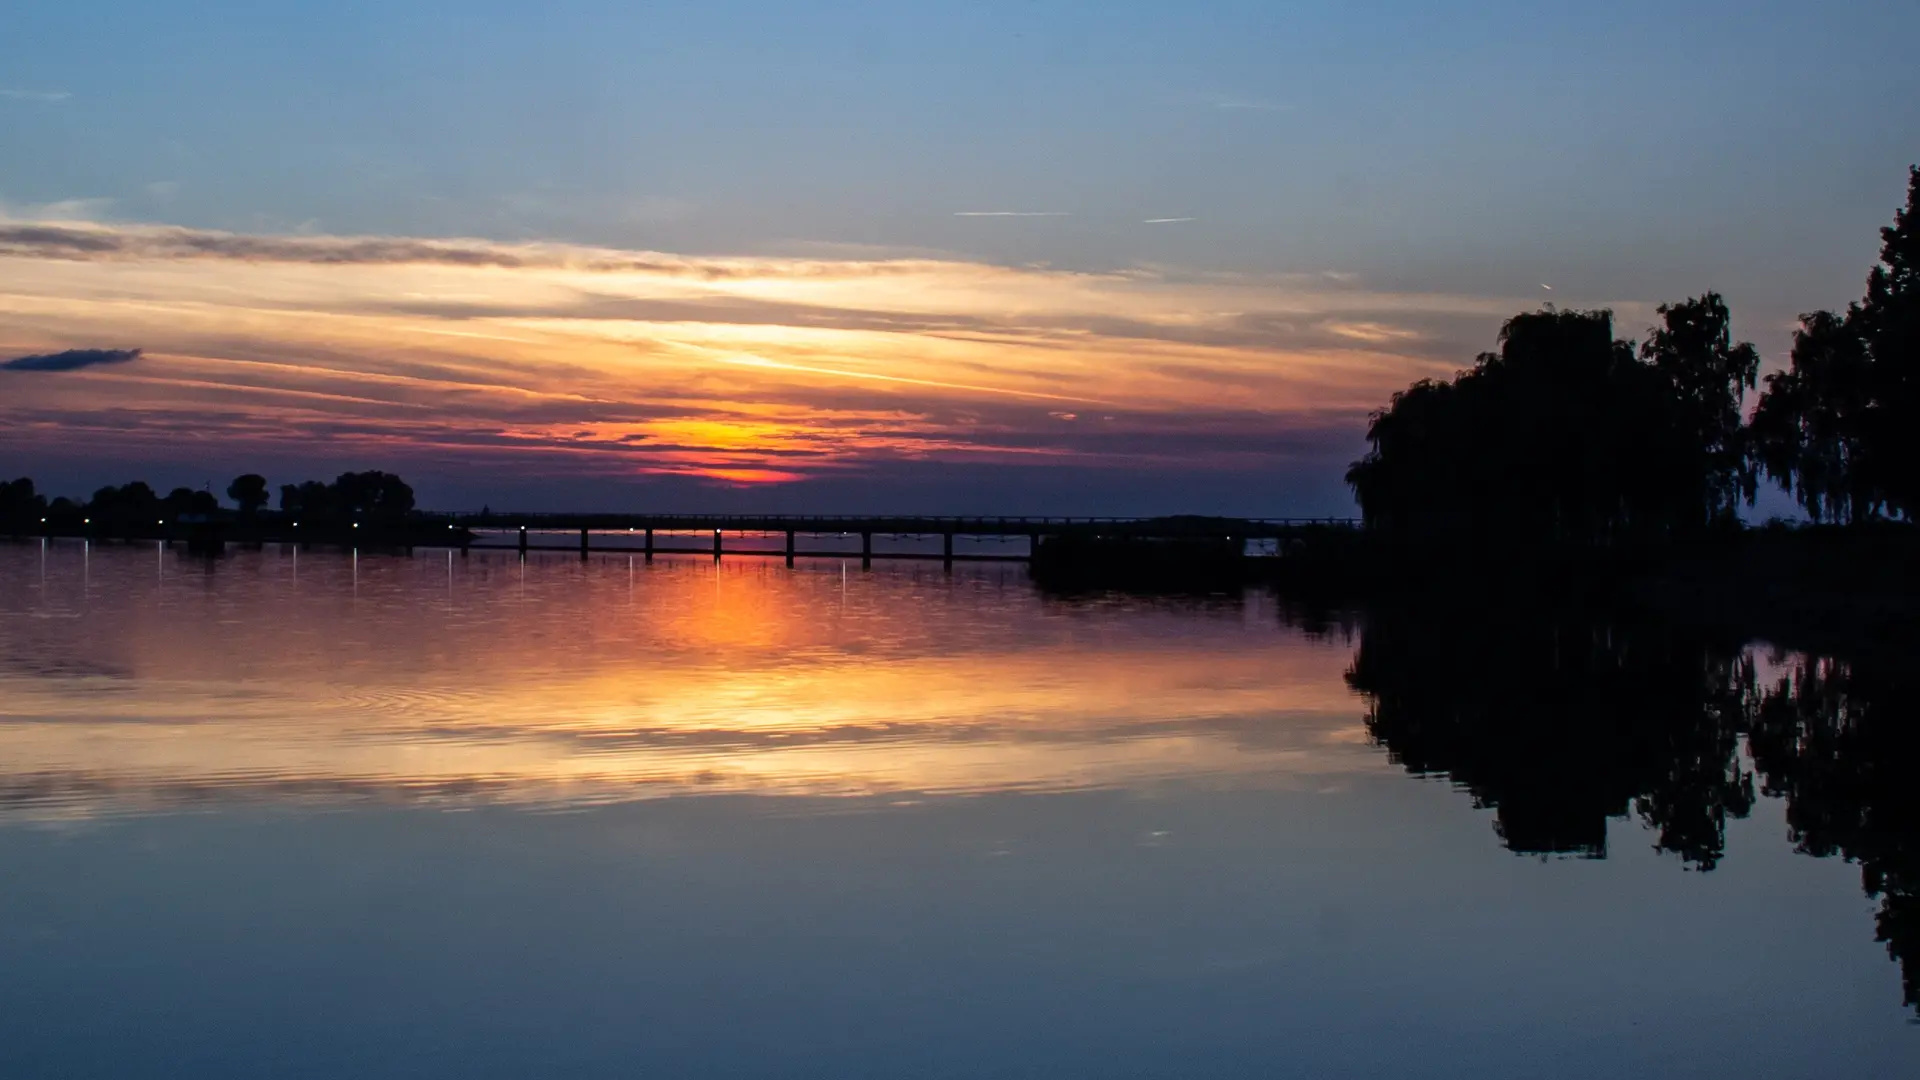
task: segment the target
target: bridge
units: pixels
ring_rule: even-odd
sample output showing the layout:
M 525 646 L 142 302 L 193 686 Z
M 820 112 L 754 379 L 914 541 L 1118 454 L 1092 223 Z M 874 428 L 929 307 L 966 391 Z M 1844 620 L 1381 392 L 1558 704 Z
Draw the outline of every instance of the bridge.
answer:
M 1272 543 L 1277 551 L 1292 541 L 1356 529 L 1360 522 L 1350 518 L 1133 517 L 548 513 L 415 511 L 395 518 L 301 520 L 298 512 L 266 511 L 248 519 L 230 513 L 186 516 L 177 519 L 103 520 L 72 514 L 14 523 L 13 533 L 106 540 L 185 540 L 192 549 L 218 553 L 229 543 L 286 543 L 390 548 L 435 547 L 487 550 L 613 552 L 634 555 L 676 554 L 761 556 L 849 558 L 857 553 L 865 565 L 876 559 L 1004 560 L 1029 561 L 1050 551 L 1065 556 L 1134 559 L 1166 556 L 1236 558 L 1251 544 Z M 980 551 L 978 540 L 1017 545 L 1015 550 Z M 783 540 L 774 547 L 738 542 L 746 538 Z M 891 549 L 875 549 L 876 537 L 895 541 Z M 974 550 L 955 549 L 958 539 L 975 541 Z M 833 538 L 842 546 L 820 547 L 822 538 Z M 846 549 L 847 540 L 858 537 L 858 552 Z
M 802 547 L 801 538 L 859 537 L 862 563 L 878 558 L 939 558 L 948 563 L 958 560 L 1028 560 L 1050 539 L 1145 541 L 1283 542 L 1318 532 L 1358 527 L 1357 519 L 1332 517 L 1316 518 L 967 516 L 901 515 L 892 516 L 808 515 L 551 513 L 476 512 L 414 515 L 429 533 L 440 524 L 459 536 L 457 546 L 476 549 L 611 551 L 638 554 L 696 554 L 786 557 L 850 557 L 853 552 Z M 955 552 L 955 538 L 1025 541 L 1025 551 L 1004 553 Z M 941 541 L 941 553 L 874 549 L 875 537 Z M 725 536 L 781 537 L 785 543 L 777 549 L 726 547 Z M 687 544 L 696 535 L 698 546 Z

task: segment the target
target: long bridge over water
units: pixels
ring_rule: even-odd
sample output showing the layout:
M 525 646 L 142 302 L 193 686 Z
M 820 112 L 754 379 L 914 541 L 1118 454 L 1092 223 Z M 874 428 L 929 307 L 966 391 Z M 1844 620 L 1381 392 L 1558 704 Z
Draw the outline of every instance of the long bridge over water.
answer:
M 468 550 L 615 552 L 633 555 L 680 554 L 801 558 L 919 559 L 1028 561 L 1049 550 L 1132 547 L 1134 551 L 1182 549 L 1190 553 L 1203 548 L 1217 555 L 1270 545 L 1277 551 L 1290 541 L 1356 527 L 1350 518 L 1247 518 L 1199 516 L 1126 517 L 875 515 L 552 513 L 415 511 L 402 518 L 355 520 L 301 520 L 298 513 L 268 511 L 250 518 L 229 514 L 173 520 L 107 521 L 84 517 L 40 519 L 39 534 L 109 540 L 187 540 L 191 546 L 217 551 L 230 542 L 392 547 L 447 547 Z M 981 550 L 984 541 L 1003 546 L 1001 550 Z M 971 548 L 957 549 L 955 541 L 969 541 Z M 876 548 L 875 539 L 890 541 L 888 547 Z
M 1347 518 L 1116 517 L 861 515 L 630 514 L 504 513 L 483 512 L 421 515 L 467 537 L 459 546 L 480 549 L 618 551 L 627 553 L 783 556 L 789 561 L 805 557 L 850 557 L 854 552 L 805 546 L 803 540 L 858 537 L 862 561 L 878 558 L 939 558 L 950 563 L 957 560 L 1031 559 L 1049 539 L 1136 541 L 1282 542 L 1316 532 L 1353 527 L 1359 523 Z M 1025 542 L 1025 550 L 1006 553 L 956 551 L 955 541 L 962 538 Z M 875 550 L 875 538 L 941 540 L 941 550 Z M 777 537 L 785 542 L 777 548 L 725 546 L 728 534 L 738 537 Z

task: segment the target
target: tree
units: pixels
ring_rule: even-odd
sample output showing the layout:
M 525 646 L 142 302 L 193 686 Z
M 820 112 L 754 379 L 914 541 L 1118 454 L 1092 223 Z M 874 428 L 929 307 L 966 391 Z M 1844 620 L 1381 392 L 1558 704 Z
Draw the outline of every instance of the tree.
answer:
M 309 481 L 296 485 L 282 485 L 280 507 L 281 511 L 319 520 L 330 519 L 333 515 L 333 493 L 331 488 L 323 482 Z
M 1890 507 L 1912 521 L 1920 510 L 1920 167 L 1910 168 L 1907 205 L 1896 213 L 1894 225 L 1881 229 L 1882 246 L 1880 263 L 1870 270 L 1865 298 L 1851 314 L 1871 364 L 1874 401 L 1868 429 L 1877 481 Z
M 163 511 L 166 516 L 176 520 L 183 516 L 192 515 L 210 515 L 218 511 L 218 501 L 210 492 L 183 487 L 176 487 L 161 501 Z
M 22 478 L 0 484 L 0 521 L 16 527 L 26 524 L 38 524 L 39 519 L 45 515 L 47 503 L 45 497 L 38 493 L 32 480 L 27 478 Z
M 405 517 L 414 507 L 414 491 L 399 476 L 379 471 L 369 471 L 358 473 L 344 473 L 334 482 L 333 493 L 337 513 L 376 520 L 396 520 Z
M 333 484 L 312 481 L 281 487 L 281 510 L 315 522 L 392 521 L 403 519 L 415 506 L 413 489 L 398 476 L 378 471 L 341 474 Z
M 1710 291 L 1699 297 L 1657 308 L 1664 323 L 1654 329 L 1639 353 L 1670 385 L 1678 410 L 1682 432 L 1700 458 L 1687 464 L 1702 480 L 1702 508 L 1710 518 L 1733 517 L 1743 496 L 1750 501 L 1754 494 L 1752 476 L 1742 441 L 1742 403 L 1745 391 L 1755 387 L 1759 363 L 1758 350 L 1750 343 L 1733 344 L 1730 313 L 1721 295 Z
M 1857 522 L 1891 512 L 1913 521 L 1920 516 L 1920 167 L 1910 169 L 1907 203 L 1890 227 L 1883 228 L 1880 262 L 1869 272 L 1865 297 L 1840 314 L 1825 310 L 1803 316 L 1788 370 L 1770 376 L 1749 430 L 1749 451 L 1755 464 L 1794 496 L 1814 519 Z
M 1747 445 L 1754 464 L 1796 497 L 1814 521 L 1858 522 L 1876 515 L 1884 503 L 1874 484 L 1869 445 L 1872 405 L 1871 362 L 1854 316 L 1821 311 L 1803 315 L 1794 339 L 1789 369 L 1769 375 L 1747 432 Z
M 269 500 L 267 479 L 257 474 L 248 473 L 238 477 L 227 487 L 227 495 L 235 502 L 243 516 L 253 517 Z
M 97 522 L 121 526 L 143 526 L 153 524 L 161 512 L 159 497 L 146 482 L 135 481 L 119 487 L 107 486 L 96 491 L 86 507 L 87 515 Z
M 1739 386 L 1751 377 L 1752 346 L 1732 345 L 1719 297 L 1708 296 L 1662 309 L 1669 322 L 1643 364 L 1631 343 L 1613 339 L 1611 312 L 1545 311 L 1517 315 L 1502 328 L 1499 353 L 1488 353 L 1450 382 L 1423 381 L 1394 396 L 1388 408 L 1374 415 L 1368 431 L 1371 451 L 1347 472 L 1369 528 L 1385 533 L 1584 545 L 1665 538 L 1700 529 L 1730 501 L 1729 486 L 1742 461 L 1727 449 L 1733 443 Z

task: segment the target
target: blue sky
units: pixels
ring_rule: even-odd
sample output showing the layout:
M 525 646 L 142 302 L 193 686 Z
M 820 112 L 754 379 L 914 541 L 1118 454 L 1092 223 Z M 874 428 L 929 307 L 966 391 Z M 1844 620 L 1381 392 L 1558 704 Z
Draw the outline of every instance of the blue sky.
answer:
M 1716 287 L 1730 298 L 1741 330 L 1777 361 L 1794 314 L 1854 297 L 1920 148 L 1920 66 L 1901 51 L 1920 37 L 1920 5 L 1893 2 L 1520 4 L 1322 3 L 502 3 L 113 3 L 13 5 L 0 23 L 0 201 L 10 216 L 162 223 L 228 231 L 555 241 L 702 255 L 873 257 L 925 254 L 991 264 L 1099 271 L 1143 267 L 1193 280 L 1219 274 L 1344 274 L 1384 291 L 1618 304 L 1653 303 Z M 45 344 L 0 333 L 23 350 Z
M 1763 296 L 1782 290 L 1750 263 L 1802 253 L 1818 266 L 1771 269 L 1783 283 L 1853 285 L 1920 137 L 1920 68 L 1900 52 L 1920 31 L 1920 7 L 1904 3 L 1325 4 L 1305 3 L 496 3 L 99 3 L 16 7 L 0 37 L 0 87 L 72 95 L 56 104 L 10 99 L 1 114 L 0 198 L 28 203 L 108 197 L 128 216 L 221 227 L 318 227 L 329 231 L 544 236 L 724 253 L 806 241 L 940 247 L 993 259 L 1103 265 L 1150 258 L 1209 268 L 1355 269 L 1448 288 L 1549 275 L 1606 293 L 1641 275 L 1731 276 Z M 1069 212 L 1055 219 L 954 219 L 956 210 Z M 1136 228 L 1152 217 L 1197 217 L 1185 227 Z

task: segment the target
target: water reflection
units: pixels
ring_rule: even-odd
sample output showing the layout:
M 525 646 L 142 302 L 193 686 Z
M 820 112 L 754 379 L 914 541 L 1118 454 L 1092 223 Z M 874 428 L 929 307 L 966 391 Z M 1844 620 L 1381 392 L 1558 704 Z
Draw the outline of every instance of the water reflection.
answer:
M 1 1033 L 16 1039 L 113 997 L 118 956 L 155 947 L 178 963 L 153 983 L 162 998 L 201 977 L 193 950 L 153 946 L 123 912 L 151 910 L 228 950 L 222 903 L 310 950 L 283 961 L 357 987 L 394 954 L 385 939 L 329 970 L 330 958 L 367 925 L 444 948 L 444 964 L 387 973 L 417 981 L 420 1001 L 458 993 L 467 958 L 532 933 L 546 944 L 501 974 L 504 1001 L 527 975 L 562 981 L 553 1016 L 594 1008 L 606 983 L 674 1009 L 691 977 L 716 1001 L 779 985 L 757 966 L 815 971 L 814 982 L 762 1002 L 759 1024 L 829 1031 L 814 1009 L 841 993 L 880 1009 L 925 1000 L 897 1029 L 957 1022 L 934 972 L 968 971 L 974 1009 L 1025 1024 L 1048 1002 L 1102 1002 L 979 1059 L 985 1072 L 1081 1023 L 1085 1045 L 1177 1074 L 1199 1046 L 1258 1048 L 1214 1063 L 1245 1076 L 1303 1047 L 1331 1073 L 1364 1045 L 1375 1073 L 1446 1060 L 1434 1045 L 1513 1073 L 1501 1048 L 1578 1014 L 1663 1023 L 1724 997 L 1723 965 L 1784 982 L 1743 1022 L 1753 1060 L 1774 1061 L 1803 987 L 1821 992 L 1836 1041 L 1884 1028 L 1884 1017 L 1832 990 L 1864 983 L 1890 1013 L 1892 972 L 1869 942 L 1846 880 L 1810 901 L 1807 854 L 1855 861 L 1912 1005 L 1916 1001 L 1915 694 L 1898 662 L 1812 658 L 1589 612 L 1403 607 L 1312 620 L 1259 593 L 1194 601 L 1043 597 L 1016 566 L 802 563 L 481 554 L 344 555 L 272 549 L 207 562 L 152 548 L 0 545 L 0 825 L 0 855 L 32 862 L 31 887 L 0 894 L 0 957 L 28 974 L 0 1004 L 56 1003 Z M 1596 1058 L 1572 1035 L 1558 1041 L 1559 1073 L 1685 1072 L 1668 1053 L 1698 1032 L 1666 1029 L 1652 1056 Z M 79 896 L 101 913 L 91 932 L 117 944 L 93 968 L 59 921 Z M 491 1000 L 439 1022 L 479 1040 L 501 1028 Z M 1376 1039 L 1377 1013 L 1398 1013 L 1405 1045 Z M 686 1007 L 682 1025 L 732 1023 L 729 1013 Z M 1212 1035 L 1162 1039 L 1149 1019 L 1170 1001 L 1166 1030 Z M 609 969 L 610 944 L 654 959 Z M 813 889 L 805 923 L 781 890 Z M 1499 1014 L 1505 1035 L 1467 1038 Z
M 20 816 L 98 815 L 237 799 L 480 802 L 568 805 L 697 792 L 863 795 L 1071 789 L 1201 775 L 1302 783 L 1368 759 L 1339 670 L 1344 646 L 1302 642 L 1255 600 L 1210 605 L 1047 603 L 1031 593 L 1018 567 L 891 566 L 867 573 L 830 561 L 791 570 L 763 563 L 478 555 L 402 557 L 326 556 L 275 550 L 213 562 L 142 558 L 119 548 L 84 556 L 77 546 L 49 553 L 46 583 L 24 566 L 0 566 L 1 813 Z M 0 561 L 39 561 L 40 551 L 7 547 Z
M 1913 767 L 1920 759 L 1920 712 L 1912 668 L 1903 662 L 1855 663 L 1802 659 L 1790 664 L 1767 685 L 1751 717 L 1751 748 L 1767 795 L 1785 796 L 1791 837 L 1799 851 L 1816 856 L 1839 855 L 1860 865 L 1864 890 L 1878 901 L 1877 936 L 1902 966 L 1906 1004 L 1920 1006 L 1920 788 L 1916 788 Z
M 1348 681 L 1368 698 L 1367 730 L 1395 761 L 1414 774 L 1446 776 L 1492 812 L 1501 842 L 1517 853 L 1605 858 L 1609 820 L 1634 815 L 1655 835 L 1655 847 L 1697 870 L 1712 871 L 1726 856 L 1727 824 L 1754 811 L 1757 791 L 1784 799 L 1791 840 L 1806 855 L 1843 857 L 1860 865 L 1864 890 L 1879 903 L 1878 937 L 1902 966 L 1906 1004 L 1920 1004 L 1920 804 L 1911 770 L 1920 759 L 1920 730 L 1912 675 L 1905 664 L 1871 657 L 1857 663 L 1784 655 L 1763 647 L 1746 647 L 1674 626 L 1568 610 L 1433 608 L 1370 611 Z

